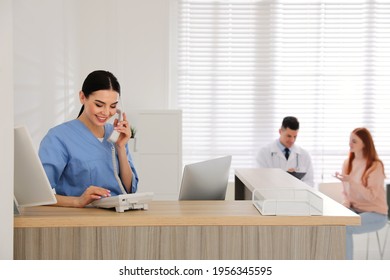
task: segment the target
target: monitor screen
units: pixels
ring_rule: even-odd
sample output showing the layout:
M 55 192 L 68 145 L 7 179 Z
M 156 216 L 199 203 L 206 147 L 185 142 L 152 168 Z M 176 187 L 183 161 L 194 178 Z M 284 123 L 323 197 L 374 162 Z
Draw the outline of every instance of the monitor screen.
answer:
M 225 199 L 229 176 L 229 174 L 232 156 L 226 156 L 192 164 L 186 165 L 184 169 L 179 197 L 179 200 L 223 200 Z
M 35 151 L 31 137 L 26 127 L 22 126 L 14 128 L 14 195 L 16 202 L 16 206 L 22 207 L 54 204 L 57 202 L 55 196 L 45 172 L 36 150 Z

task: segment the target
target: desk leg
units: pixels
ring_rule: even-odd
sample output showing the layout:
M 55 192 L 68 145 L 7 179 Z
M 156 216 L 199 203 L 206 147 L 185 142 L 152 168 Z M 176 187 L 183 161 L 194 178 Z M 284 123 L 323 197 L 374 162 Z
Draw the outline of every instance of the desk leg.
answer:
M 245 185 L 236 175 L 235 178 L 235 200 L 251 200 L 252 198 L 252 193 Z

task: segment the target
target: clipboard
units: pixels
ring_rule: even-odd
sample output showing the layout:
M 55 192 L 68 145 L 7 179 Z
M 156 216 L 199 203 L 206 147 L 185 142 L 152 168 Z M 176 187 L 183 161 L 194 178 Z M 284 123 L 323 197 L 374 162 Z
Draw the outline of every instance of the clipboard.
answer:
M 306 172 L 298 172 L 292 171 L 294 172 L 287 171 L 287 173 L 288 173 L 300 180 L 306 175 Z

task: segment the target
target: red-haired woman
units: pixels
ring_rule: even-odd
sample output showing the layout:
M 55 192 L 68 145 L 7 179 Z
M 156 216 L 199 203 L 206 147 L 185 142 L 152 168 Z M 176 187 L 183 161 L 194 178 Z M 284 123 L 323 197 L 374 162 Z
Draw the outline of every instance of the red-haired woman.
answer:
M 346 259 L 353 259 L 353 242 L 352 235 L 370 232 L 378 230 L 385 226 L 387 222 L 387 214 L 388 208 L 384 185 L 385 175 L 384 166 L 377 154 L 371 133 L 365 128 L 356 128 L 351 132 L 349 144 L 350 148 L 349 156 L 344 162 L 341 175 L 337 171 L 335 175 L 343 184 L 343 192 L 344 198 L 343 205 L 361 216 L 361 226 L 347 226 L 346 230 L 347 234 L 346 239 Z

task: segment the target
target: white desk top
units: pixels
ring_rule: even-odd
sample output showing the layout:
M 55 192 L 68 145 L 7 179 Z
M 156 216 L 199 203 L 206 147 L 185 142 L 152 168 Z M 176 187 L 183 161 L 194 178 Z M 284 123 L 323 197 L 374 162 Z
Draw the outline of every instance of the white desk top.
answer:
M 312 188 L 300 180 L 289 174 L 281 169 L 275 168 L 248 168 L 244 169 L 235 169 L 235 175 L 246 185 L 248 189 L 252 191 L 257 188 L 301 188 L 314 190 Z

